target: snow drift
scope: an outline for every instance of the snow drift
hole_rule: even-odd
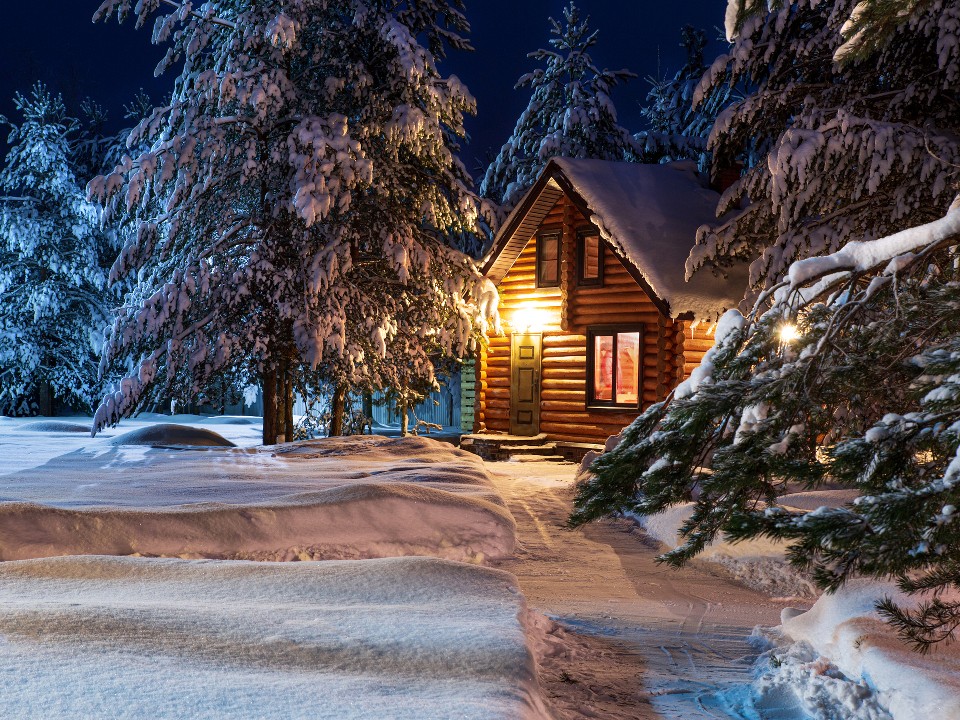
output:
[[[405,555],[427,555],[472,562],[507,556],[514,547],[515,523],[494,489],[481,459],[446,444],[423,438],[392,439],[367,436],[304,442],[266,448],[199,447],[192,449],[115,444],[115,440],[85,438],[83,445],[67,443],[64,451],[37,467],[26,467],[0,477],[0,561],[80,554],[276,560],[365,558]],[[22,437],[0,431],[0,445],[23,450]],[[153,435],[145,427],[138,437],[173,437],[165,428]]]
[[[837,667],[848,678],[865,684],[875,691],[880,702],[895,720],[914,720],[918,718],[960,718],[960,647],[956,644],[940,644],[928,655],[922,656],[912,651],[896,635],[895,630],[882,619],[875,609],[875,603],[887,595],[905,607],[915,606],[920,598],[904,595],[893,584],[867,580],[856,580],[848,583],[834,594],[822,596],[809,612],[800,614],[784,613],[782,626],[784,633],[797,642],[804,642]]]
[[[390,718],[414,720],[451,716],[480,719],[549,717],[539,696],[535,665],[524,633],[524,602],[512,576],[504,572],[426,558],[287,564],[88,557],[0,563],[0,703],[6,716],[27,720],[45,718],[282,718]]]
[[[107,442],[113,445],[179,446],[225,447],[234,447],[233,443],[217,433],[207,429],[171,423],[161,423],[138,428],[111,439]]]

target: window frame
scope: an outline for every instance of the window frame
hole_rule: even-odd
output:
[[[614,411],[635,410],[639,411],[643,402],[643,357],[645,348],[644,343],[644,329],[642,324],[634,323],[630,324],[600,325],[588,326],[586,334],[587,339],[586,358],[586,410]],[[616,388],[614,384],[613,400],[596,400],[595,395],[595,376],[596,372],[595,363],[596,337],[613,336],[613,364],[612,373],[616,380],[618,359],[617,346],[617,335],[621,333],[639,333],[639,355],[637,365],[637,402],[633,404],[619,403],[615,402],[616,394]]]
[[[547,227],[549,228],[542,228],[537,232],[536,239],[536,265],[535,274],[536,288],[557,288],[561,286],[561,269],[562,243],[563,237],[562,228]],[[546,262],[543,256],[543,244],[542,239],[548,237],[555,237],[557,242],[556,273],[556,283],[545,283],[541,282],[541,266]]]
[[[577,286],[592,287],[602,287],[604,283],[604,262],[605,248],[603,239],[600,234],[599,229],[594,226],[587,226],[577,230],[576,236],[577,240]],[[597,278],[585,278],[586,245],[585,241],[587,237],[597,237],[598,259]]]

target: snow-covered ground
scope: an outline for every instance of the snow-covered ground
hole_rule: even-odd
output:
[[[856,579],[833,595],[822,595],[809,610],[784,608],[779,627],[756,627],[750,642],[760,654],[754,663],[749,682],[732,684],[715,695],[719,707],[729,716],[754,720],[776,719],[851,720],[914,720],[920,718],[960,720],[960,645],[940,645],[928,656],[918,655],[896,637],[894,630],[876,613],[875,604],[886,595],[909,607],[916,605],[918,599],[905,596],[891,583]],[[698,557],[697,564],[721,566],[740,582],[773,596],[817,597],[814,586],[786,562],[784,544],[762,538],[734,544],[718,538]],[[679,544],[678,529],[690,515],[692,505],[679,505],[658,516],[633,518],[662,547],[673,548]],[[842,489],[790,494],[779,499],[784,506],[808,510],[850,502],[856,493]]]
[[[722,567],[741,583],[775,597],[794,597],[814,598],[819,594],[810,579],[797,572],[787,561],[784,543],[765,538],[760,538],[734,543],[718,538],[706,547],[694,562],[718,565]],[[668,549],[676,548],[682,541],[679,535],[680,528],[692,513],[693,503],[676,505],[656,516],[631,516],[644,530],[647,535]],[[852,500],[857,493],[847,490],[824,490],[815,492],[800,492],[780,497],[780,504],[793,509],[812,510],[822,506],[838,507]]]
[[[341,559],[411,555],[426,555],[477,562],[511,553],[515,525],[493,488],[481,460],[450,445],[423,438],[393,439],[371,436],[323,440],[264,448],[250,447],[260,440],[260,427],[248,418],[198,418],[188,416],[171,417],[157,416],[132,421],[95,438],[82,431],[83,419],[0,421],[0,559],[21,559],[68,554],[93,554],[254,559],[262,560]],[[218,446],[213,431],[240,447]]]
[[[109,718],[190,718],[194,720],[230,718],[423,719],[430,718],[548,718],[539,694],[534,662],[525,636],[525,604],[510,574],[427,557],[316,563],[266,563],[129,558],[75,557],[0,563],[0,703],[3,718],[26,720]]]

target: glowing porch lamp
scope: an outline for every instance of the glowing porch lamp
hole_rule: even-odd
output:
[[[522,304],[513,313],[511,319],[511,324],[515,330],[522,332],[532,333],[542,332],[547,325],[551,323],[551,314],[547,311],[529,304]]]

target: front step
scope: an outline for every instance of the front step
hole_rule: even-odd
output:
[[[513,454],[508,457],[508,462],[553,462],[560,463],[568,461],[563,455],[553,454]]]
[[[533,436],[513,436],[504,434],[482,433],[461,436],[461,448],[478,455],[485,460],[498,461],[505,460],[514,455],[530,455],[535,454],[538,458],[543,457],[542,453],[553,456],[557,452],[555,443],[548,443],[546,433]]]

